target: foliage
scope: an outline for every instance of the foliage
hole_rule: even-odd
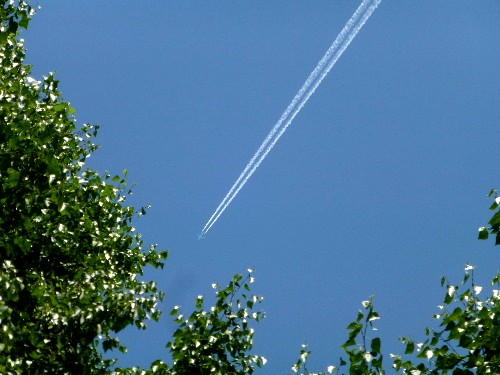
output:
[[[462,288],[451,284],[443,277],[442,284],[446,289],[445,297],[439,313],[434,316],[438,324],[436,329],[428,327],[426,331],[427,340],[418,343],[404,336],[401,340],[405,347],[405,356],[413,355],[405,360],[402,355],[389,354],[393,363],[392,367],[398,372],[411,375],[446,375],[500,374],[500,274],[496,275],[492,282],[498,289],[492,289],[491,295],[483,299],[479,297],[484,288],[474,283],[474,266],[466,265]],[[380,338],[376,337],[369,340],[366,329],[376,330],[372,323],[380,317],[373,307],[373,300],[363,301],[364,311],[359,311],[357,319],[348,326],[348,339],[341,347],[347,355],[347,360],[341,358],[338,366],[329,366],[326,372],[340,374],[345,367],[350,375],[385,375]],[[311,375],[306,366],[310,352],[303,346],[299,359],[292,370],[303,375]],[[314,373],[319,375],[324,373]]]
[[[479,239],[485,240],[489,238],[489,234],[495,235],[495,244],[498,245],[500,244],[500,208],[492,217],[489,222],[490,227],[483,227],[479,228]],[[494,197],[494,201],[490,207],[490,210],[494,210],[500,207],[500,197],[499,197],[496,189],[492,189],[487,197]]]
[[[96,133],[97,128],[87,124],[78,130],[75,124],[74,109],[61,98],[57,81],[51,73],[40,82],[30,76],[30,67],[24,64],[25,53],[22,40],[16,34],[18,26],[26,27],[33,10],[25,2],[3,2],[1,7],[2,17],[0,55],[0,248],[0,374],[51,373],[99,373],[112,366],[113,360],[103,360],[102,351],[117,349],[125,351],[115,334],[132,324],[144,329],[146,320],[160,318],[156,305],[162,297],[155,283],[138,280],[145,266],[162,267],[167,252],[157,252],[154,245],[144,252],[143,242],[132,226],[135,209],[124,205],[127,195],[125,177],[103,175],[83,166],[96,147],[90,140]]]
[[[171,314],[176,317],[175,321],[180,324],[174,335],[174,341],[167,344],[174,359],[173,368],[175,374],[183,375],[194,374],[233,374],[237,375],[252,374],[256,366],[260,367],[266,363],[266,359],[260,356],[247,354],[253,347],[254,330],[249,327],[249,320],[258,321],[264,317],[262,312],[248,312],[254,309],[254,305],[260,303],[263,298],[259,296],[247,294],[254,279],[251,275],[252,269],[244,279],[242,275],[235,275],[227,287],[221,288],[216,284],[212,285],[216,292],[217,300],[214,306],[208,311],[203,309],[204,297],[199,295],[196,301],[196,309],[186,320],[181,313],[179,307],[175,307]]]
[[[439,323],[437,329],[427,328],[426,333],[427,339],[419,344],[408,338],[402,338],[403,342],[406,346],[405,354],[416,354],[418,359],[426,359],[426,362],[415,363],[411,361],[404,361],[401,356],[394,356],[394,368],[399,369],[404,369],[406,373],[414,375],[427,374],[500,374],[500,290],[494,288],[491,295],[482,300],[479,296],[484,288],[474,283],[474,267],[467,264],[461,292],[458,286],[452,285],[444,277],[441,284],[446,287],[446,293],[440,313],[433,316]],[[494,278],[492,285],[500,286],[500,274]]]
[[[94,374],[103,373],[132,374],[249,374],[266,362],[264,357],[248,354],[253,346],[254,332],[248,321],[263,319],[263,313],[252,310],[263,298],[248,293],[254,276],[236,275],[225,289],[215,285],[217,301],[209,311],[203,310],[203,297],[198,297],[195,310],[185,321],[177,307],[173,312],[179,325],[172,342],[167,345],[174,359],[171,366],[160,360],[154,362],[148,370],[137,368],[113,368],[114,360],[104,359],[103,352],[115,349],[126,352],[115,334],[132,324],[143,330],[147,319],[158,320],[160,315],[157,305],[163,296],[154,283],[139,280],[146,266],[163,267],[168,252],[158,252],[154,245],[144,252],[143,241],[132,225],[135,209],[124,204],[130,192],[126,187],[126,170],[123,176],[101,175],[89,168],[84,168],[86,160],[97,147],[91,140],[97,133],[98,127],[87,124],[77,129],[74,109],[61,98],[57,81],[51,73],[40,82],[30,76],[30,67],[24,64],[25,51],[17,32],[19,26],[26,28],[34,9],[24,2],[2,2],[0,92],[0,374]],[[137,215],[146,214],[143,207]]]
[[[10,38],[16,34],[19,28],[27,28],[31,18],[35,11],[26,1],[5,1],[5,0],[0,3],[0,44],[4,44]]]
[[[422,342],[415,342],[412,338],[402,337],[401,340],[405,347],[406,360],[402,355],[389,354],[393,362],[392,366],[396,371],[411,375],[447,375],[500,374],[500,271],[496,275],[490,284],[496,288],[491,290],[491,294],[481,299],[484,288],[474,282],[474,266],[466,265],[464,278],[460,287],[452,284],[443,276],[440,285],[446,289],[443,305],[439,306],[440,312],[434,315],[436,322],[435,328],[426,327],[426,339]],[[377,337],[371,339],[368,347],[367,328],[374,330],[373,321],[379,319],[379,315],[374,309],[372,299],[362,302],[366,311],[359,311],[356,320],[348,325],[348,339],[341,347],[347,355],[347,360],[341,358],[338,366],[329,366],[326,372],[340,374],[344,368],[348,369],[348,374],[353,375],[363,374],[382,375],[386,373],[383,367],[383,357],[381,351],[381,340]],[[487,239],[489,233],[496,235],[496,244],[499,245],[500,209],[492,217],[489,228],[481,227],[479,239]],[[310,353],[304,345],[299,359],[291,369],[295,372],[304,375],[310,375],[306,365]],[[489,209],[494,210],[500,207],[500,199],[494,189],[487,195],[495,200]]]
[[[373,331],[377,330],[373,323],[380,318],[379,313],[375,311],[373,303],[373,296],[370,299],[362,302],[363,310],[359,310],[356,320],[351,323],[347,326],[348,334],[348,339],[341,347],[347,356],[347,360],[341,357],[337,366],[331,365],[327,367],[326,373],[333,374],[341,373],[344,368],[347,368],[350,375],[381,375],[385,374],[383,367],[383,356],[381,350],[381,341],[379,337],[370,338],[368,335],[368,330]],[[325,373],[310,373],[307,368],[307,360],[311,352],[307,350],[307,346],[303,345],[299,359],[292,367],[293,371],[302,375],[320,375]]]
[[[367,346],[367,328],[375,329],[373,321],[380,319],[379,314],[373,309],[373,299],[361,302],[367,312],[359,311],[356,321],[351,323],[347,328],[349,332],[348,340],[342,345],[342,349],[346,352],[350,364],[349,371],[350,374],[383,374],[382,367],[383,357],[381,353],[381,342],[380,338],[376,337],[370,340],[370,347]],[[339,369],[343,366],[347,364],[346,360],[341,359]],[[361,343],[357,340],[359,335],[361,335]]]
[[[267,361],[265,357],[253,354],[249,354],[253,347],[254,329],[248,325],[251,320],[258,321],[264,317],[264,313],[259,311],[252,311],[264,298],[250,293],[250,285],[255,280],[252,274],[253,270],[249,269],[246,277],[236,274],[226,287],[222,288],[217,284],[211,284],[216,292],[216,303],[209,309],[204,309],[204,297],[200,295],[196,300],[196,309],[187,318],[182,314],[180,306],[175,306],[171,313],[179,327],[174,334],[174,341],[166,344],[173,359],[173,363],[169,364],[161,360],[154,361],[148,371],[136,367],[130,368],[116,369],[115,374],[158,375],[224,375],[228,374],[237,375],[252,374],[256,367],[262,367]]]

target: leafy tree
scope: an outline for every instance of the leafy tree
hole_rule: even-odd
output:
[[[125,351],[116,334],[132,324],[144,330],[147,319],[158,320],[160,315],[157,304],[164,297],[153,282],[141,281],[145,266],[162,268],[168,253],[153,246],[143,250],[143,241],[132,225],[133,217],[147,213],[143,207],[138,211],[124,204],[130,191],[126,188],[126,170],[123,176],[102,175],[84,165],[86,160],[97,147],[91,140],[96,136],[98,127],[87,124],[77,128],[74,109],[61,98],[57,81],[51,73],[40,82],[30,75],[31,67],[24,64],[25,51],[17,29],[27,28],[34,9],[24,1],[2,1],[0,5],[0,338],[0,374],[98,374],[102,373],[235,374],[253,373],[254,365],[261,366],[266,358],[247,354],[253,346],[253,332],[248,322],[262,318],[262,313],[251,310],[262,298],[248,294],[253,277],[236,275],[226,288],[217,288],[217,303],[208,311],[203,310],[203,298],[198,298],[195,311],[185,322],[181,314],[176,317],[179,327],[168,347],[174,360],[171,366],[156,360],[148,371],[137,368],[113,368],[115,360],[105,359],[103,352],[115,350]]]
[[[146,252],[142,248],[143,242],[132,226],[134,208],[123,205],[127,195],[125,177],[101,175],[89,168],[83,169],[87,157],[97,148],[90,140],[98,128],[87,124],[78,130],[75,124],[74,109],[61,98],[57,81],[51,73],[40,82],[30,76],[30,67],[25,65],[23,41],[16,36],[18,27],[27,27],[33,9],[23,1],[17,3],[4,1],[1,7],[0,86],[0,317],[0,373],[72,373],[84,374],[104,371],[112,364],[112,360],[104,360],[100,348],[124,350],[115,334],[131,324],[143,329],[147,318],[158,319],[159,313],[155,306],[162,297],[155,283],[138,280],[145,266],[162,267],[167,252],[158,252],[153,245]]]

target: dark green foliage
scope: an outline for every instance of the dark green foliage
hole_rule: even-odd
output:
[[[133,324],[144,329],[147,318],[158,319],[157,303],[162,296],[153,282],[145,282],[138,279],[146,265],[162,268],[167,252],[157,252],[154,246],[144,252],[140,236],[134,233],[132,222],[134,208],[123,205],[127,195],[125,177],[111,178],[84,167],[85,160],[96,147],[90,140],[98,129],[88,124],[77,130],[73,110],[61,97],[57,81],[51,73],[40,82],[30,76],[30,67],[24,64],[23,41],[16,36],[17,27],[27,27],[31,8],[23,2],[9,4],[4,1],[2,7],[2,42],[0,46],[0,203],[0,373],[63,373],[82,374],[102,372],[112,364],[112,360],[103,360],[100,347],[105,351],[117,348],[125,351],[114,334]]]
[[[500,374],[500,274],[495,277],[491,284],[496,286],[486,298],[482,299],[478,296],[483,293],[483,288],[474,283],[473,266],[467,265],[465,271],[465,275],[461,288],[450,284],[443,278],[443,286],[447,289],[440,312],[433,317],[438,321],[437,329],[426,328],[427,339],[419,343],[409,338],[400,338],[405,347],[405,356],[391,354],[393,368],[399,372],[411,375],[431,375]],[[367,335],[368,329],[373,330],[373,321],[380,317],[373,307],[373,300],[363,302],[365,310],[359,312],[356,320],[348,325],[348,340],[341,346],[348,358],[341,358],[337,366],[329,366],[327,372],[331,373],[355,375],[382,375],[387,373],[383,366],[383,358],[381,350],[381,340],[377,337],[372,338]],[[304,346],[299,359],[292,369],[304,375],[309,374],[306,364],[309,353]]]
[[[381,350],[381,340],[377,337],[370,337],[368,333],[368,328],[372,332],[376,330],[373,322],[381,318],[379,314],[374,310],[373,299],[361,302],[365,310],[359,310],[356,320],[347,326],[348,334],[348,339],[341,347],[346,354],[347,358],[340,358],[339,363],[335,366],[331,365],[327,367],[327,373],[345,373],[351,375],[382,375],[385,373],[383,369],[383,356]],[[304,344],[299,358],[292,368],[293,371],[304,375],[314,375],[307,370],[307,360],[310,354]],[[324,373],[313,373],[318,375]],[[344,368],[348,372],[343,372]]]
[[[174,333],[172,342],[168,342],[166,346],[170,352],[173,362],[169,364],[162,360],[154,361],[148,370],[138,368],[116,369],[115,374],[156,375],[224,375],[228,374],[237,375],[252,374],[256,367],[262,367],[267,361],[265,357],[250,353],[253,347],[254,330],[249,324],[252,320],[257,321],[264,318],[264,313],[259,311],[252,311],[262,301],[262,297],[250,294],[250,285],[255,280],[251,274],[253,270],[249,269],[248,274],[245,278],[241,275],[235,275],[226,288],[221,288],[216,284],[212,285],[216,292],[216,300],[214,305],[208,309],[204,309],[204,296],[197,296],[195,310],[187,317],[183,315],[179,306],[175,306],[170,314],[178,325],[178,329]]]
[[[498,245],[500,244],[500,209],[498,209],[490,220],[489,223],[490,227],[483,227],[479,228],[479,239],[487,240],[490,234],[495,235],[495,244]],[[496,189],[492,189],[488,195],[488,197],[494,197],[494,201],[490,207],[490,210],[496,210],[500,205],[500,197],[499,197]]]
[[[265,358],[247,353],[252,349],[254,332],[248,321],[263,319],[263,313],[251,311],[261,298],[247,293],[254,279],[250,274],[245,278],[237,274],[225,289],[216,288],[217,302],[209,311],[204,311],[202,297],[198,298],[195,311],[185,320],[179,315],[175,316],[179,327],[168,347],[174,360],[171,366],[158,359],[146,370],[138,368],[113,368],[114,360],[104,358],[103,353],[117,349],[126,352],[115,334],[132,324],[143,330],[147,319],[159,320],[160,312],[156,307],[163,296],[154,283],[139,280],[146,266],[163,267],[168,252],[158,252],[153,245],[147,251],[142,248],[143,242],[131,223],[137,212],[125,204],[127,194],[125,172],[123,176],[102,175],[84,166],[86,160],[97,147],[91,140],[96,135],[98,127],[87,124],[78,129],[75,122],[75,110],[61,98],[57,81],[51,73],[40,82],[30,76],[30,67],[24,64],[24,46],[17,33],[18,27],[27,27],[32,10],[25,2],[3,2],[0,53],[0,368],[0,374],[249,374],[266,362]],[[137,214],[143,215],[147,212],[142,207]]]
[[[410,338],[402,338],[403,342],[406,346],[405,354],[415,354],[417,358],[427,360],[417,362],[405,361],[399,356],[395,356],[395,369],[406,369],[408,373],[433,374],[500,374],[500,292],[497,288],[492,290],[492,294],[483,299],[478,296],[483,293],[483,288],[474,283],[473,266],[468,265],[465,270],[465,275],[461,288],[450,284],[444,278],[443,283],[447,290],[440,313],[433,316],[439,323],[437,329],[427,328],[426,333],[427,339],[420,343],[416,344]],[[492,285],[500,286],[498,280],[493,280]]]
[[[227,287],[221,289],[217,284],[212,285],[216,291],[217,301],[208,311],[203,308],[203,296],[198,296],[196,303],[196,310],[187,318],[182,315],[178,306],[171,312],[179,326],[174,335],[174,341],[167,344],[172,354],[174,361],[172,368],[175,374],[183,375],[196,374],[204,375],[212,374],[217,375],[232,374],[236,375],[253,374],[255,366],[260,367],[267,361],[264,357],[248,354],[253,345],[254,330],[249,327],[249,321],[253,320],[258,321],[264,317],[262,312],[252,312],[254,305],[261,302],[262,297],[245,293],[250,290],[249,284],[253,282],[250,269],[246,279],[241,275],[235,275]]]

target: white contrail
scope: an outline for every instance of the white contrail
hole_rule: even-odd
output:
[[[245,168],[221,203],[202,230],[202,234],[206,234],[213,225],[228,206],[268,154],[321,83],[363,26],[381,2],[381,0],[374,0],[372,5],[366,10],[362,18],[352,31],[350,30],[368,4],[372,0],[363,0],[361,4],[338,36],[335,41],[325,54],[292,101]],[[310,90],[309,88],[323,68],[325,64],[340,44],[341,46]],[[283,127],[283,123],[292,111],[294,111]],[[302,96],[309,89],[306,95],[301,101]],[[295,106],[300,101],[299,106],[294,110]],[[261,154],[265,147],[265,152]]]
[[[264,153],[260,157],[258,161],[254,164],[252,168],[227,201],[222,206],[218,213],[209,225],[205,227],[203,233],[207,233],[208,231],[246,183],[251,176],[259,166],[294,119],[315,91],[343,53],[377,7],[382,0],[375,0],[372,6],[370,6],[359,23],[349,36],[345,42],[311,89],[310,89],[305,97],[279,132],[275,137]]]
[[[254,155],[215,211],[201,232],[204,233],[207,227],[225,204],[239,184],[253,165],[257,159],[291,112],[314,81],[332,55],[345,38],[361,14],[365,9],[367,5],[371,0],[363,0],[358,8],[338,35],[333,43],[322,58],[294,97],[292,101],[288,106]]]

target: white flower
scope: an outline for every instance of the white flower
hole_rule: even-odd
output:
[[[327,368],[327,372],[329,373],[333,373],[333,372],[336,368],[336,367],[332,365],[333,366],[328,366]]]
[[[465,268],[465,271],[476,269],[474,268],[476,267],[469,264],[467,264]],[[479,227],[479,231],[483,231],[481,230],[486,229],[485,227],[481,227],[480,229]]]

